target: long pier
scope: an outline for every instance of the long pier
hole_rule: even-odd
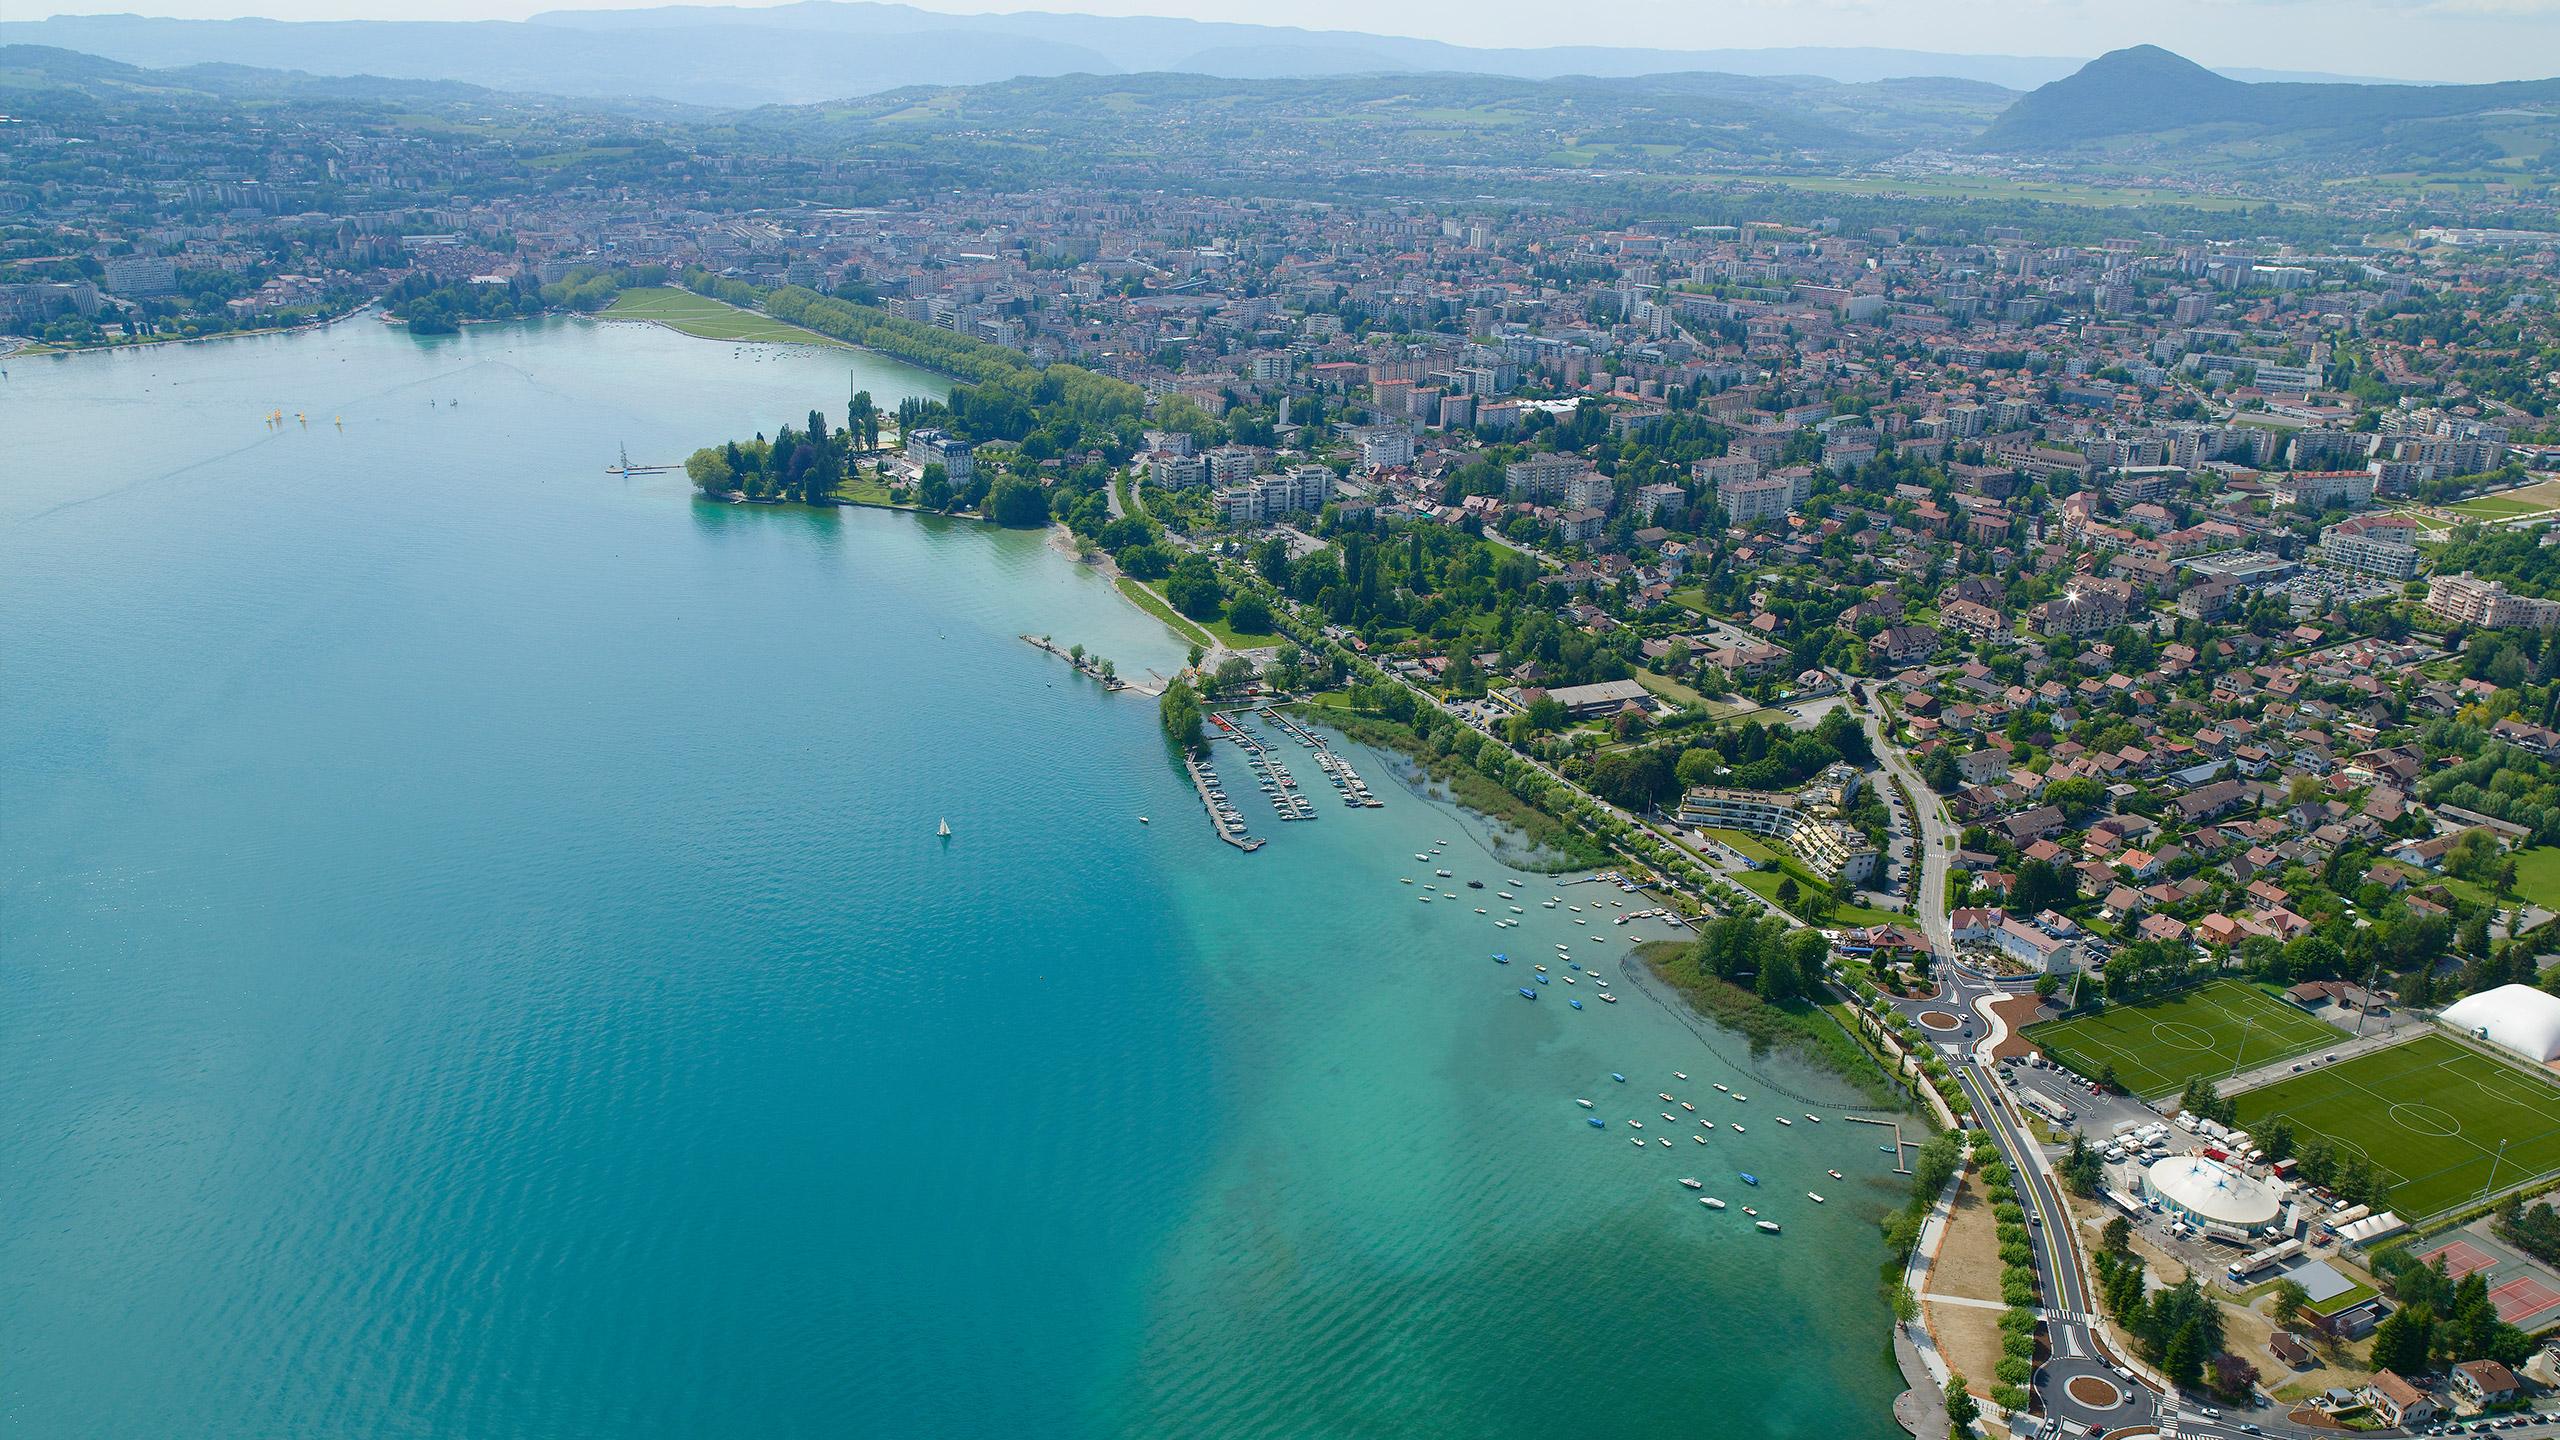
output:
[[[1223,801],[1216,770],[1210,762],[1186,754],[1183,762],[1205,811],[1212,822],[1214,831],[1221,840],[1247,853],[1257,850],[1267,842],[1244,832],[1242,817]]]

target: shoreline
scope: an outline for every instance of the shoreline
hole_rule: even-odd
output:
[[[95,344],[62,346],[25,336],[29,344],[1,355],[0,359],[27,357],[54,358],[98,354],[109,354],[143,349],[213,343],[223,341],[297,334],[326,329],[353,319],[376,308],[380,302],[377,296],[342,314],[319,316],[287,325],[258,327],[200,335],[118,340]]]

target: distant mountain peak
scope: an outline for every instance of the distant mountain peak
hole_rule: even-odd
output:
[[[2200,127],[2236,127],[2244,133],[2368,135],[2399,121],[2463,114],[2498,103],[2538,103],[2554,98],[2556,81],[2473,86],[2417,86],[2402,84],[2319,84],[2237,81],[2155,45],[2139,45],[2102,54],[2070,75],[2041,86],[2017,100],[1983,133],[1978,148],[1998,152],[2025,153],[2061,150],[2093,142],[2139,140]]]

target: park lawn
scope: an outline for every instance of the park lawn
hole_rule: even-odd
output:
[[[1114,581],[1123,595],[1168,626],[1177,636],[1206,649],[1215,639],[1196,623],[1180,615],[1155,589],[1132,577],[1122,574]]]
[[[621,291],[603,314],[608,318],[654,322],[699,338],[745,343],[795,343],[847,348],[841,341],[714,298],[672,287],[642,287]]]
[[[2336,1043],[2342,1035],[2335,1027],[2253,987],[2233,980],[2215,980],[2195,989],[2149,1001],[2110,1006],[2096,1013],[2033,1025],[2021,1032],[2047,1055],[2085,1077],[2096,1078],[2110,1065],[2119,1081],[2134,1094],[2147,1099],[2180,1092],[2192,1078],[2218,1078]]]
[[[2560,846],[2538,846],[2514,852],[2512,857],[2516,866],[2516,891],[2524,900],[2547,909],[2560,910]]]
[[[1706,614],[1706,598],[1703,587],[1679,587],[1670,592],[1669,598],[1671,602],[1694,613],[1702,615]]]
[[[2549,1077],[2485,1055],[2441,1034],[2427,1033],[2405,1043],[2312,1070],[2235,1097],[2238,1123],[2251,1130],[2272,1118],[2284,1118],[2300,1139],[2316,1136],[2341,1152],[2363,1155],[2389,1185],[2388,1206],[2413,1224],[2469,1203],[2485,1191],[2560,1171],[2560,1093]]]

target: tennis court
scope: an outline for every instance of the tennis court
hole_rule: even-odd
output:
[[[2234,1097],[2241,1127],[2254,1130],[2271,1118],[2282,1117],[2294,1128],[2297,1146],[2314,1135],[2338,1151],[2363,1156],[2391,1186],[2388,1206],[2413,1223],[2539,1175],[2560,1171],[2560,1090],[2539,1076],[2476,1052],[2441,1034],[2424,1034],[2405,1043],[2316,1069]]]
[[[2109,1065],[2128,1091],[2147,1099],[2180,1092],[2192,1078],[2218,1079],[2337,1043],[2343,1037],[2335,1027],[2258,989],[2236,981],[2216,980],[2197,988],[2154,1000],[2111,1006],[2097,1013],[2029,1026],[2023,1035],[2046,1055],[2086,1077],[2095,1078]]]

